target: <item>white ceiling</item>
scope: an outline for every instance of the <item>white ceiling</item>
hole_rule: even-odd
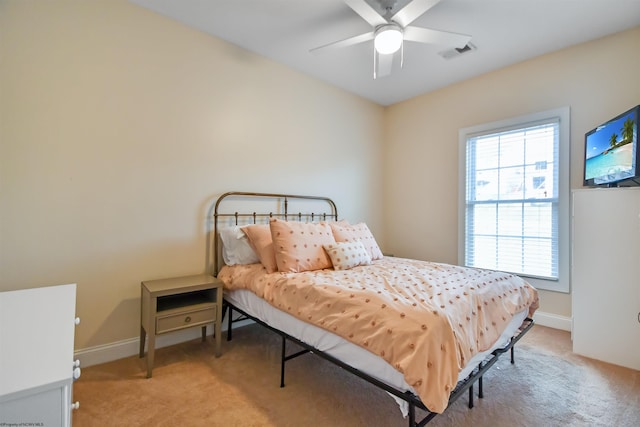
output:
[[[640,0],[442,0],[410,25],[472,35],[471,43],[478,49],[446,61],[438,53],[451,47],[406,42],[404,49],[404,68],[395,63],[391,76],[373,79],[373,41],[315,55],[308,52],[312,48],[370,31],[371,26],[341,0],[129,0],[134,3],[191,26],[382,105],[390,105],[484,73],[540,55],[640,25]],[[366,0],[378,8],[380,0]],[[397,9],[409,1],[398,0]]]

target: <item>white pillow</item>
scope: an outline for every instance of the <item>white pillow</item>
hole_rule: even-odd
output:
[[[361,265],[368,265],[372,262],[371,257],[361,241],[355,241],[353,242],[338,242],[334,244],[328,244],[323,246],[331,260],[335,270],[346,270]]]
[[[219,233],[223,244],[222,253],[223,259],[226,265],[247,264],[252,264],[260,262],[257,255],[250,245],[246,235],[239,226],[233,226],[222,228]]]

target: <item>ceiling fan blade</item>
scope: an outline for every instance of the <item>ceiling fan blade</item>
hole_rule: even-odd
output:
[[[463,34],[449,32],[424,28],[411,26],[409,26],[404,28],[404,40],[445,46],[450,47],[463,48],[471,40],[471,36]]]
[[[375,27],[386,24],[389,22],[383,17],[372,7],[364,0],[344,0],[346,4],[366,21],[372,26]]]
[[[394,55],[393,53],[389,54],[380,54],[376,52],[374,54],[378,56],[375,69],[374,78],[384,77],[390,75],[392,70]]]
[[[373,40],[374,36],[374,32],[369,32],[345,39],[327,44],[319,47],[314,48],[309,51],[311,53],[316,54],[336,49],[350,46],[368,41]]]
[[[390,20],[399,24],[403,27],[405,27],[441,1],[442,0],[414,0],[409,3],[392,17]]]

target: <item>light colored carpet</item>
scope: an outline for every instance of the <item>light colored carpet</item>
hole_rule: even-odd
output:
[[[145,359],[133,357],[83,369],[82,376],[74,385],[74,400],[80,400],[80,409],[73,414],[73,426],[345,426],[408,426],[395,402],[384,392],[314,355],[305,355],[287,363],[286,387],[279,388],[279,364],[280,338],[261,326],[251,325],[234,331],[234,339],[230,342],[223,341],[223,356],[214,358],[211,338],[204,344],[197,340],[157,350],[153,379],[145,379]],[[468,410],[466,394],[431,422],[428,426],[536,426],[640,426],[640,372],[583,358],[572,353],[569,333],[536,325],[516,347],[516,363],[512,366],[506,353],[485,377],[484,399],[475,398],[475,407]]]

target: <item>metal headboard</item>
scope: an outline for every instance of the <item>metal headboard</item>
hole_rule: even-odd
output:
[[[222,219],[231,220],[233,224],[238,225],[242,223],[255,224],[268,221],[272,218],[277,218],[289,221],[305,221],[310,222],[330,220],[338,221],[338,214],[336,205],[330,198],[318,196],[311,196],[269,193],[241,192],[227,192],[219,197],[215,204],[213,216],[213,233],[214,246],[213,275],[217,276],[220,266],[220,259],[221,244],[218,234],[218,228]],[[303,200],[324,202],[329,212],[301,212],[293,213],[289,212],[289,201],[305,201]],[[252,208],[258,206],[277,207],[276,211],[269,211],[253,210],[249,212],[234,210],[225,210],[225,204],[232,205],[232,201],[253,201],[257,203],[251,203]]]

